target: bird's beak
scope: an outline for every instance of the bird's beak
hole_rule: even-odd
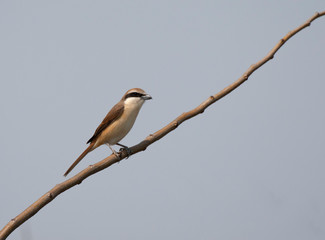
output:
[[[141,98],[145,100],[149,100],[153,98],[148,94],[145,95],[141,97]]]

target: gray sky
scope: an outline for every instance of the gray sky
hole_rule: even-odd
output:
[[[63,173],[86,147],[86,142],[108,111],[129,88],[141,87],[153,96],[153,100],[145,104],[132,131],[121,143],[132,146],[170,122],[180,114],[193,108],[237,79],[252,64],[259,60],[288,32],[302,23],[316,12],[325,10],[325,1],[288,0],[264,1],[78,1],[32,1],[1,0],[0,5],[0,107],[1,115],[0,228],[56,184],[65,180]],[[184,123],[178,129],[140,153],[91,177],[78,186],[62,194],[11,235],[8,239],[22,240],[93,239],[190,239],[256,240],[291,239],[325,239],[325,161],[324,92],[325,20],[324,16],[292,39],[278,52],[273,60],[253,74],[243,86],[209,108],[204,114]],[[105,146],[91,153],[73,170],[72,175],[109,155],[111,151]]]

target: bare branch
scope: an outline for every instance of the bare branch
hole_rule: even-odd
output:
[[[206,108],[231,92],[238,87],[248,79],[250,75],[260,67],[273,58],[276,52],[294,35],[310,25],[315,19],[325,15],[325,11],[320,13],[316,13],[302,25],[291,31],[283,37],[267,55],[262,59],[249,67],[247,71],[236,81],[215,95],[211,96],[191,111],[183,113],[167,125],[153,134],[151,134],[144,140],[138,144],[130,148],[132,155],[138,152],[143,151],[150,145],[156,141],[157,141],[178,127],[183,122],[201,113],[203,113]],[[69,179],[57,185],[41,197],[16,217],[11,220],[0,232],[0,240],[4,240],[18,227],[34,215],[46,205],[63,192],[80,183],[88,177],[120,161],[115,155],[110,155],[110,156],[99,162],[88,167]],[[127,157],[126,150],[121,153],[121,160]]]

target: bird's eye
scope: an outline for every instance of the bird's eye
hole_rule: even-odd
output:
[[[144,95],[144,94],[136,92],[130,92],[132,93],[128,93],[125,97],[125,98],[134,97],[140,97]]]

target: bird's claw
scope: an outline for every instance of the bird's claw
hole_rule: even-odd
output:
[[[119,154],[120,154],[125,150],[127,154],[126,159],[128,159],[131,154],[132,153],[130,148],[126,147],[122,147],[121,149],[120,147]]]
[[[121,153],[119,152],[114,151],[113,153],[118,159],[119,162],[121,159]]]

